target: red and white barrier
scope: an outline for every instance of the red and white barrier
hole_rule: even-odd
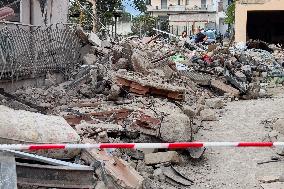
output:
[[[199,148],[206,147],[210,147],[214,148],[221,147],[284,147],[284,142],[184,142],[182,143],[111,143],[89,144],[4,144],[0,145],[0,150],[37,150],[60,149],[87,149],[94,148],[101,149],[112,148],[117,149],[115,148],[141,149],[178,149]]]

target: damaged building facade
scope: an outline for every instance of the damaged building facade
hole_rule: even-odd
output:
[[[193,0],[195,1],[187,0],[153,0],[148,2],[148,11],[152,16],[157,17],[162,21],[164,20],[168,20],[170,26],[169,30],[172,34],[179,35],[184,31],[186,31],[190,34],[194,34],[198,28],[205,29],[215,29],[223,34],[227,30],[227,26],[224,22],[225,15],[225,11],[228,5],[229,1],[227,0],[219,0],[221,1],[213,0]],[[158,22],[157,28],[161,28],[161,26]]]
[[[236,5],[235,18],[235,40],[238,42],[244,42],[250,39],[261,40],[265,41],[269,43],[284,43],[284,33],[283,26],[284,18],[283,20],[284,10],[284,0],[243,0],[241,1],[237,1]]]
[[[24,24],[39,25],[57,23],[67,23],[68,13],[69,1],[67,0],[55,0],[51,1],[47,0],[23,0],[21,1],[20,2],[20,22]]]

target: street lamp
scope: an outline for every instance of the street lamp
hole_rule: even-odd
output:
[[[124,11],[115,9],[113,13],[114,19],[115,17],[115,38],[117,38],[117,18],[122,17],[122,12]]]

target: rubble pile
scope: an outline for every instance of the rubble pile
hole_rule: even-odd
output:
[[[246,49],[239,46],[227,47],[216,44],[207,46],[192,44],[183,45],[159,41],[157,37],[141,40],[134,38],[125,39],[117,43],[100,39],[95,33],[88,35],[89,42],[85,43],[81,50],[81,58],[82,64],[77,67],[72,79],[57,85],[52,80],[52,76],[49,74],[42,88],[20,89],[13,94],[17,97],[44,109],[46,114],[51,114],[63,117],[66,121],[79,135],[81,143],[86,143],[179,142],[186,142],[196,140],[195,135],[203,124],[207,121],[216,121],[220,118],[218,113],[225,105],[226,101],[237,99],[246,99],[266,97],[265,87],[270,84],[280,84],[284,75],[282,64],[284,59],[283,50],[275,45],[270,47],[271,51],[264,50],[249,44]],[[96,169],[97,188],[117,186],[121,188],[154,188],[158,185],[167,188],[182,187],[186,188],[194,182],[178,171],[177,166],[182,166],[188,159],[188,154],[181,151],[131,150],[126,149],[120,150],[115,149],[106,151],[93,149],[83,151],[80,157],[81,161],[89,165],[95,162],[104,162],[104,169]],[[4,99],[8,97],[3,96],[2,104],[10,106]],[[22,107],[12,107],[16,109],[22,109]],[[88,36],[82,36],[85,40]],[[68,157],[61,155],[63,159]]]

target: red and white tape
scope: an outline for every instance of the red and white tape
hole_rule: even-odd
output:
[[[87,149],[94,148],[101,149],[112,148],[116,149],[120,148],[137,149],[181,149],[195,148],[210,147],[216,148],[214,147],[284,147],[284,142],[184,142],[180,143],[110,143],[88,144],[4,144],[0,145],[0,150],[37,150],[60,149]]]

